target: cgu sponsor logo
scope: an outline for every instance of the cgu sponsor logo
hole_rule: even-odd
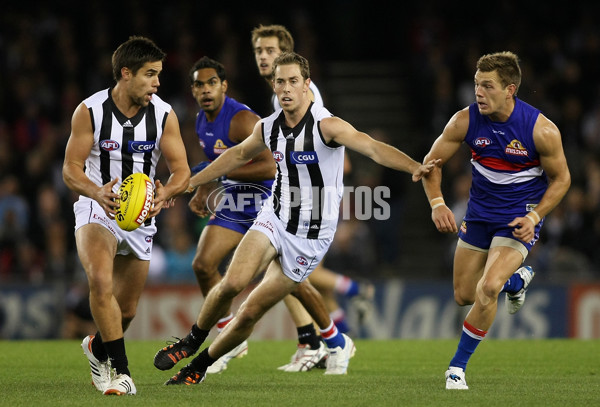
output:
[[[291,151],[290,154],[290,160],[292,164],[314,164],[319,162],[317,154],[315,151]]]
[[[117,141],[113,140],[104,140],[100,142],[100,148],[106,151],[113,151],[119,149],[120,145]]]
[[[146,194],[143,207],[140,213],[136,219],[136,223],[140,225],[144,223],[148,216],[151,209],[154,193],[154,189],[152,183],[148,181],[144,181],[146,182]]]
[[[475,147],[485,147],[491,145],[492,143],[491,139],[490,139],[486,137],[480,137],[476,139],[475,139],[473,143]]]
[[[129,141],[128,146],[128,151],[131,153],[145,153],[154,150],[155,146],[155,141]]]

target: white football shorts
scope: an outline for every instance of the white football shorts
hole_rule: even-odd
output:
[[[74,203],[75,225],[75,231],[81,227],[88,224],[94,223],[102,225],[113,234],[117,241],[117,255],[127,255],[133,253],[139,260],[150,260],[152,251],[153,238],[157,231],[155,222],[148,226],[143,225],[133,231],[126,231],[121,229],[117,224],[115,220],[107,216],[99,204],[94,200],[88,197],[80,196],[79,200]]]
[[[327,252],[334,238],[324,239],[309,239],[297,236],[290,233],[285,230],[281,222],[270,208],[262,208],[250,229],[258,231],[266,235],[278,253],[283,272],[286,276],[296,282],[301,282],[306,279],[321,261]]]

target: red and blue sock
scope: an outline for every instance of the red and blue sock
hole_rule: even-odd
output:
[[[335,291],[345,296],[350,298],[355,296],[359,294],[360,289],[359,284],[355,281],[346,276],[340,275],[336,280],[335,287]]]
[[[468,361],[478,345],[484,338],[488,332],[476,328],[471,325],[465,320],[463,324],[463,329],[456,353],[448,366],[450,366],[462,368],[465,372]]]
[[[332,321],[329,326],[325,329],[321,329],[321,335],[327,346],[327,347],[331,349],[340,346],[342,349],[345,345],[345,340],[341,333],[338,330],[336,326]]]

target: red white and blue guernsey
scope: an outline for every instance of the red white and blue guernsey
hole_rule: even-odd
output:
[[[225,178],[222,182],[223,198],[215,214],[208,223],[217,225],[231,229],[243,234],[248,230],[260,209],[264,200],[269,196],[273,180],[257,181],[251,183],[247,182],[240,182]],[[203,112],[198,113],[195,125],[200,144],[207,158],[212,162],[229,148],[238,144],[229,138],[231,120],[237,113],[243,110],[253,111],[247,106],[225,95],[224,103],[217,117],[213,122],[209,122]]]
[[[469,125],[465,140],[471,149],[472,157],[472,183],[465,221],[507,224],[515,218],[524,216],[539,203],[548,186],[547,178],[540,164],[539,156],[533,140],[533,128],[541,111],[520,100],[515,98],[515,108],[506,122],[495,122],[479,112],[477,104],[473,103],[469,108]]]

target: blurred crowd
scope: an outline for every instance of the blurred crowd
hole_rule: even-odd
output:
[[[412,7],[395,26],[393,17],[379,13],[380,20],[366,19],[375,26],[366,28],[359,1],[346,3],[341,14],[349,26],[328,19],[329,12],[310,14],[311,9],[289,9],[277,15],[276,10],[227,12],[174,3],[149,8],[146,3],[134,1],[120,6],[117,14],[108,1],[87,1],[85,12],[73,7],[44,4],[34,10],[4,7],[0,20],[0,283],[61,281],[75,286],[83,280],[74,245],[72,203],[77,199],[62,182],[62,162],[73,110],[88,95],[112,85],[110,58],[114,48],[132,34],[147,35],[168,53],[158,94],[172,104],[179,118],[191,165],[195,164],[199,149],[193,127],[197,107],[189,92],[188,71],[195,60],[204,54],[223,62],[227,69],[231,96],[250,105],[261,115],[268,113],[270,91],[256,71],[250,44],[250,29],[260,24],[280,23],[287,26],[295,37],[297,51],[310,58],[313,77],[324,83],[329,79],[320,67],[332,60],[357,58],[401,60],[411,77],[406,86],[410,109],[412,140],[395,140],[384,134],[379,136],[393,144],[414,143],[422,157],[453,113],[473,101],[473,76],[476,59],[484,53],[510,49],[522,58],[523,80],[518,96],[542,110],[560,128],[574,183],[567,196],[546,220],[540,243],[536,246],[530,261],[553,272],[556,278],[600,278],[600,92],[600,26],[595,22],[596,10],[575,6],[560,15],[560,25],[540,10],[502,6],[489,17],[451,15],[427,2]],[[160,213],[155,255],[151,263],[151,282],[194,282],[191,261],[204,220],[195,218],[187,207],[187,197],[178,198],[176,207]],[[349,271],[375,267],[382,261],[393,266],[399,252],[394,244],[402,218],[382,223],[343,221],[330,254],[333,266]],[[469,152],[445,166],[445,193],[457,216],[463,211],[470,178]],[[402,201],[394,199],[404,189],[401,183],[392,189],[393,215],[402,213]],[[381,171],[378,175],[380,184],[393,186],[399,177]],[[452,18],[467,17],[468,24],[455,22]],[[448,262],[453,242],[448,241]],[[331,8],[341,7],[341,2],[332,2]],[[537,12],[535,21],[527,16]],[[361,250],[364,255],[351,257]]]

